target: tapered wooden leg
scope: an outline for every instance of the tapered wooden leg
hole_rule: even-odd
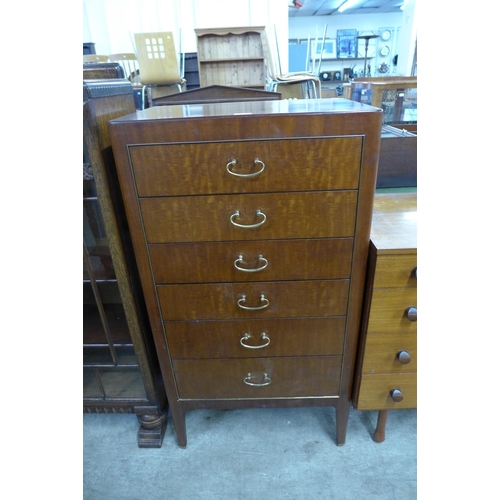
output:
[[[178,404],[174,404],[170,406],[173,423],[177,438],[178,444],[181,448],[185,448],[187,445],[186,427],[185,420],[185,413]]]
[[[346,438],[347,426],[349,410],[349,401],[342,399],[338,402],[336,409],[336,424],[337,446],[341,446],[345,444]]]
[[[374,433],[374,440],[377,442],[383,442],[385,439],[385,432],[389,411],[390,410],[382,410],[378,412],[377,426]]]

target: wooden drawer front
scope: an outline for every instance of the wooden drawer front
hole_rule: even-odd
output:
[[[193,283],[216,282],[254,281],[349,278],[350,274],[353,240],[349,238],[341,239],[303,240],[245,241],[236,242],[155,244],[149,246],[154,275],[157,283]],[[254,272],[248,271],[264,268]]]
[[[166,322],[165,327],[171,357],[175,359],[260,357],[340,355],[343,351],[345,320],[344,316],[333,318],[309,318],[218,321]],[[265,346],[258,348],[249,347]]]
[[[179,395],[180,399],[207,399],[230,398],[244,399],[284,397],[338,396],[339,392],[339,384],[342,358],[338,356],[334,357],[325,356],[321,357],[262,358],[188,360],[174,360],[173,362]],[[252,386],[245,383],[246,378],[248,382],[257,384],[271,382],[267,385],[261,386]]]
[[[164,198],[148,198],[140,200],[147,241],[151,243],[215,241],[238,240],[257,240],[299,238],[351,237],[354,233],[357,197],[357,191],[338,191],[283,194],[234,195],[222,196],[199,196]],[[243,228],[234,226],[229,219],[233,216],[234,222],[244,225],[253,225],[264,221],[264,215],[256,215],[259,209],[266,217],[264,224],[254,228]],[[239,218],[232,215],[239,211]]]
[[[375,410],[405,408],[417,408],[417,373],[403,374],[377,375],[363,375],[361,383],[357,407],[358,410]],[[390,394],[393,389],[399,389],[403,394],[403,400],[399,402],[394,402],[391,398]]]
[[[369,335],[366,339],[362,371],[363,374],[385,373],[408,373],[417,371],[417,334],[408,333],[406,334],[378,335]],[[402,351],[406,351],[410,357],[410,361],[406,364],[402,364],[398,359],[398,354]]]
[[[417,321],[413,322],[408,319],[406,312],[409,307],[417,307],[417,288],[396,288],[392,289],[374,289],[372,299],[367,334],[379,333],[383,334],[392,333],[415,333],[417,330]]]
[[[401,254],[395,255],[378,255],[373,287],[376,288],[401,287],[417,287],[417,279],[412,272],[417,265],[417,255],[416,254],[405,255]]]
[[[164,320],[207,320],[216,319],[310,317],[342,316],[346,314],[349,280],[334,280],[330,281],[307,281],[213,284],[181,285],[162,285],[157,287],[159,299]],[[266,304],[266,300],[261,300],[261,295],[265,296],[269,305],[261,310],[245,310],[236,303],[242,300],[243,295],[247,296],[244,302],[239,302],[246,307],[260,307]]]
[[[357,189],[359,180],[359,167],[361,159],[362,139],[358,137],[343,138],[319,138],[230,142],[211,143],[134,146],[130,147],[130,151],[139,197],[249,192],[304,191],[314,190]],[[264,171],[255,177],[243,178],[230,174],[225,166],[234,159],[237,163],[228,167],[232,171],[238,174],[251,174],[262,170],[262,164],[253,162],[256,158],[264,163]]]

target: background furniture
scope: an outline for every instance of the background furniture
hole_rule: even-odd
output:
[[[387,125],[383,125],[382,132],[376,188],[383,188],[417,187],[417,135],[408,131]]]
[[[349,86],[343,86],[348,93],[344,96],[356,101],[382,108],[384,111],[384,124],[399,128],[403,128],[413,133],[417,133],[417,77],[375,77],[371,78],[361,78],[353,80]]]
[[[261,38],[267,71],[270,81],[269,90],[277,90],[280,85],[285,87],[292,86],[300,88],[301,92],[299,98],[321,98],[321,83],[318,75],[306,71],[281,74],[274,50],[269,42],[265,29],[261,34]]]
[[[198,65],[198,58],[196,52],[190,52],[188,53],[184,53],[184,65],[185,63],[184,72],[184,77],[186,81],[186,86],[187,90],[192,90],[200,87],[200,81]]]
[[[196,29],[200,86],[217,85],[264,89],[266,85],[266,73],[263,50],[260,36],[264,29],[263,25],[258,27],[216,28]]]
[[[175,46],[174,39],[172,32],[151,32],[147,33],[135,33],[134,37],[137,56],[139,63],[141,83],[146,86],[146,91],[148,98],[148,104],[151,108],[153,98],[176,92],[180,92],[184,91],[186,82],[183,76],[183,57],[181,53],[181,61],[179,61]]]
[[[134,96],[136,105],[136,109],[144,109],[146,106],[146,99],[145,94],[146,86],[142,84],[140,75],[139,64],[135,53],[116,53],[108,56],[110,61],[117,62],[122,66],[124,73],[124,77],[132,83],[134,91]]]
[[[243,102],[216,104],[155,107],[111,121],[109,125],[119,177],[139,270],[179,445],[187,446],[184,411],[200,408],[226,408],[332,406],[336,408],[337,445],[345,443],[355,355],[359,329],[382,120],[381,110],[345,100],[317,100]]]
[[[374,437],[375,441],[384,441],[386,424],[389,410],[401,408],[416,408],[417,404],[417,209],[417,193],[377,193],[375,197],[366,285],[353,395],[354,406],[359,410],[379,410],[378,424]]]
[[[91,42],[83,42],[83,55],[90,54],[94,54],[96,53],[95,48],[95,44]]]
[[[264,91],[264,90],[240,88],[238,87],[229,87],[217,85],[201,87],[183,92],[178,94],[174,94],[158,98],[153,100],[153,106],[164,105],[187,104],[212,103],[217,103],[241,101],[246,101],[279,100],[281,97],[281,93]]]
[[[84,163],[83,181],[84,235],[83,254],[83,410],[90,413],[110,412],[135,413],[141,425],[138,435],[139,447],[161,447],[166,424],[167,403],[143,298],[131,245],[107,129],[107,120],[135,111],[132,84],[122,79],[84,81],[83,124]]]
[[[83,57],[83,62],[96,62],[94,63],[102,62],[106,62],[109,60],[107,55],[88,54],[84,54]]]
[[[83,80],[102,79],[124,79],[124,72],[121,64],[109,62],[99,63],[90,62],[86,63],[84,61],[83,66]]]

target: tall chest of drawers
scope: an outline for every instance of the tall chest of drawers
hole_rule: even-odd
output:
[[[275,101],[159,107],[151,108],[111,121],[109,127],[132,239],[179,446],[187,446],[185,411],[203,408],[226,408],[332,406],[336,409],[337,445],[345,442],[371,222],[382,117],[379,109],[342,99]]]
[[[417,199],[416,193],[392,193],[375,194],[373,218],[364,303],[353,394],[354,405],[359,410],[379,410],[378,421],[374,436],[375,441],[384,441],[386,424],[389,410],[416,408],[417,404]]]

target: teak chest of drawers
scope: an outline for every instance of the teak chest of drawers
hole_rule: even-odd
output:
[[[379,109],[342,99],[327,100],[265,101],[257,102],[155,107],[110,122],[112,142],[134,247],[179,446],[186,446],[185,410],[204,408],[334,406],[337,412],[337,444],[344,444],[361,311],[380,139],[382,115]]]
[[[379,410],[379,417],[374,439],[379,442],[384,441],[388,410],[400,408],[416,408],[417,404],[417,210],[416,193],[386,193],[375,195],[373,218],[364,305],[353,395],[354,406],[359,410]]]

